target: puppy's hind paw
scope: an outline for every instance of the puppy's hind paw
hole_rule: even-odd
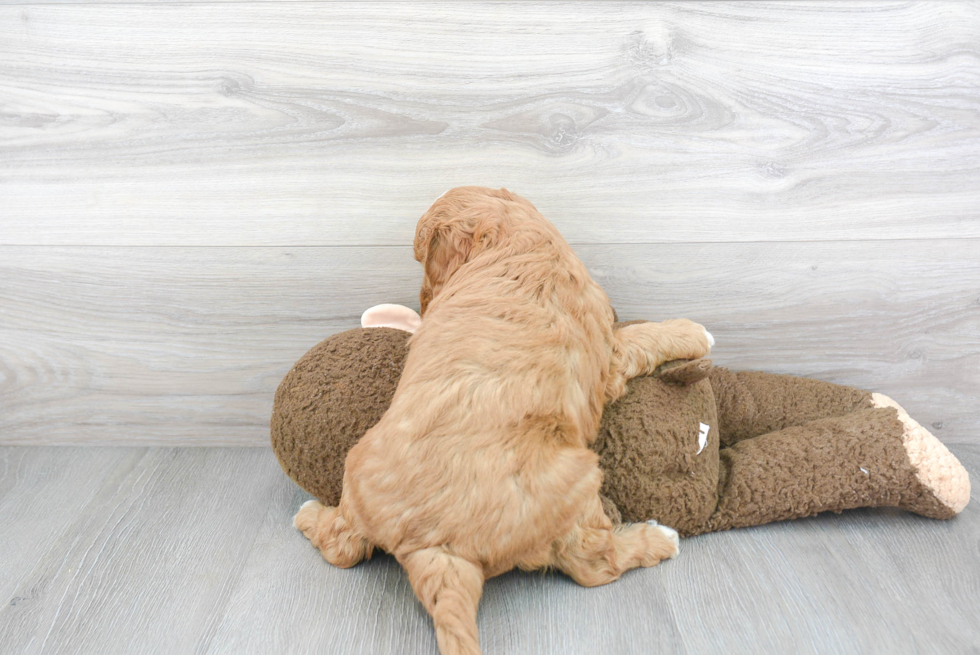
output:
[[[311,533],[317,526],[321,512],[327,509],[321,502],[315,499],[312,499],[305,502],[294,517],[293,521],[293,525],[302,532],[312,541]]]
[[[373,547],[364,537],[354,532],[348,524],[337,507],[328,507],[316,500],[310,500],[303,504],[293,519],[294,526],[306,536],[314,547],[318,548],[327,561],[340,568],[347,568],[356,564],[366,557],[370,558]]]
[[[673,552],[666,557],[669,559],[673,559],[679,554],[679,535],[677,531],[669,527],[659,524],[654,520],[649,520],[646,523],[658,531],[673,544]]]
[[[715,340],[712,334],[704,328],[704,332],[707,338],[709,348],[714,347],[715,343]]]

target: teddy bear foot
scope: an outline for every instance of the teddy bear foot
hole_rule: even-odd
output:
[[[932,434],[909,416],[907,412],[891,398],[875,392],[871,397],[876,408],[890,407],[897,411],[899,420],[903,425],[902,439],[906,454],[918,480],[943,505],[953,514],[961,512],[969,502],[971,490],[970,480],[967,471],[952,453]]]

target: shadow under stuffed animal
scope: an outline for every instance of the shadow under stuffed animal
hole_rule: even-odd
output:
[[[937,519],[949,519],[964,509],[971,494],[967,471],[945,446],[890,399],[880,394],[810,379],[756,372],[732,372],[703,359],[665,363],[654,375],[631,379],[625,396],[606,407],[594,446],[605,478],[602,489],[604,509],[613,522],[657,521],[687,536],[854,508],[892,506]],[[271,423],[271,444],[284,470],[298,485],[330,507],[339,503],[346,455],[363,434],[377,422],[391,403],[408,351],[408,339],[422,320],[408,307],[383,305],[365,311],[361,328],[333,335],[314,347],[296,363],[277,389]]]

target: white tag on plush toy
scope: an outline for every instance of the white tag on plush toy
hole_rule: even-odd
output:
[[[700,430],[698,439],[698,443],[699,447],[696,454],[700,454],[704,449],[707,445],[708,435],[710,428],[709,424],[699,423],[699,428]]]

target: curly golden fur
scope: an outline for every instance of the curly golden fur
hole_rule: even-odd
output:
[[[506,191],[464,186],[447,192],[419,219],[414,247],[425,273],[420,298],[423,320],[410,342],[409,355],[390,409],[348,454],[340,507],[330,509],[312,500],[296,516],[295,523],[332,564],[346,568],[369,556],[375,545],[394,555],[407,571],[415,593],[432,616],[443,654],[480,653],[475,618],[484,580],[512,569],[558,568],[585,586],[612,582],[630,567],[651,566],[677,553],[676,533],[660,526],[637,524],[614,529],[599,501],[601,473],[589,444],[595,439],[604,404],[621,396],[628,378],[649,373],[667,359],[703,357],[709,351],[709,336],[700,325],[684,320],[632,325],[614,332],[610,301],[558,232],[526,199]]]

